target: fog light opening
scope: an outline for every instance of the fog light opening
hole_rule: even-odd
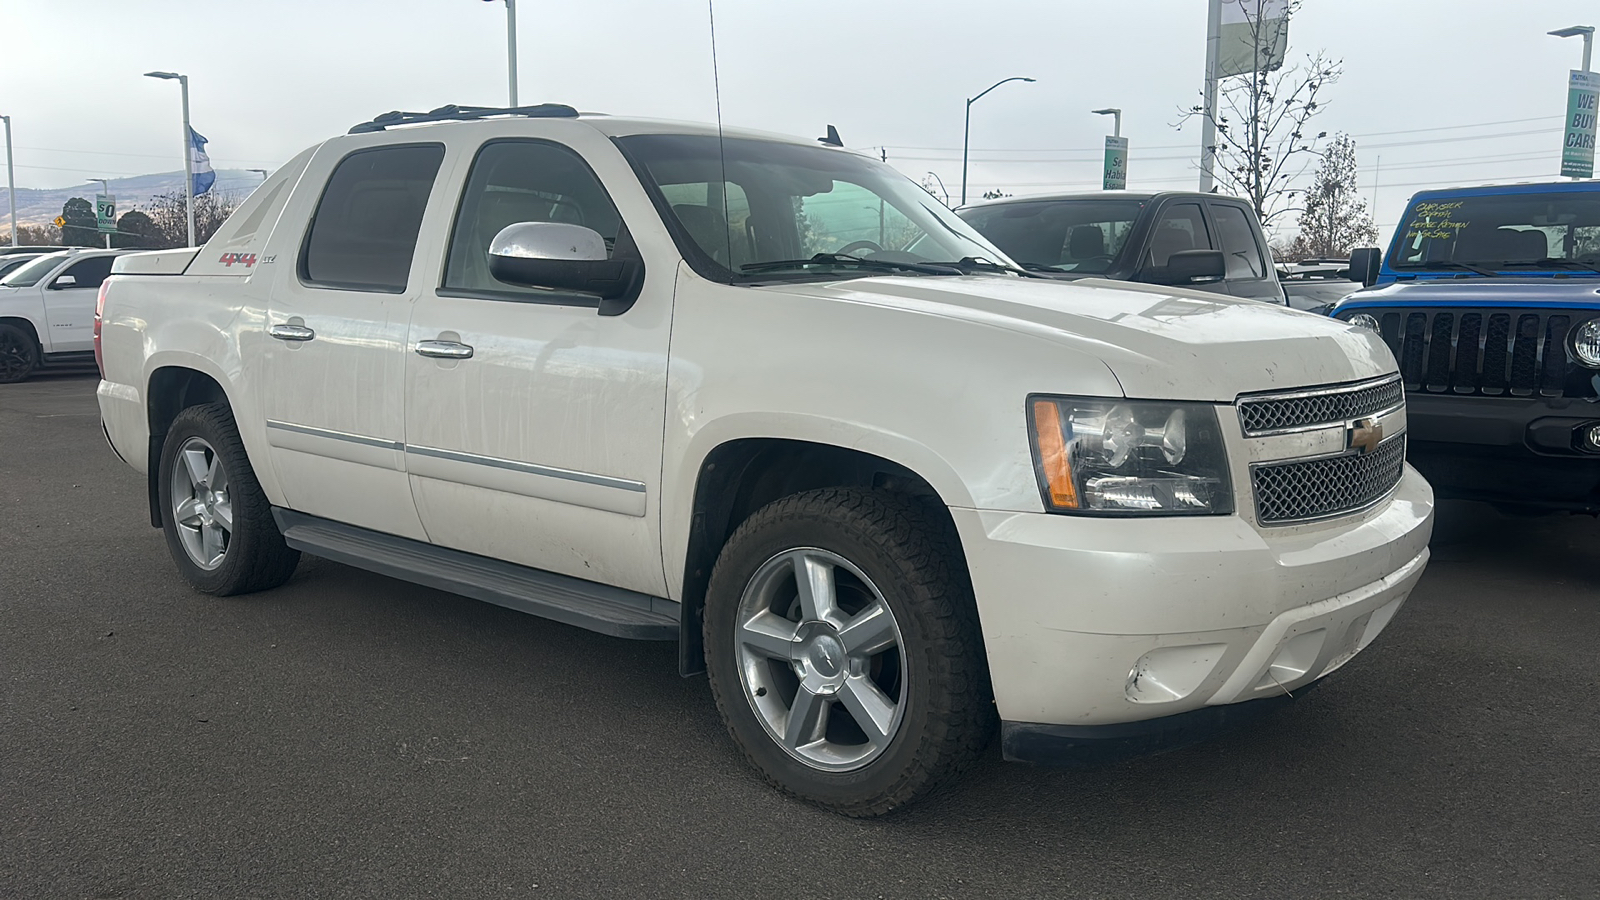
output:
[[[1592,424],[1581,429],[1582,433],[1581,445],[1583,449],[1591,452],[1600,453],[1600,424]]]

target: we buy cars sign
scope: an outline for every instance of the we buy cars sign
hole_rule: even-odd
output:
[[[1560,174],[1565,177],[1592,178],[1595,150],[1597,101],[1600,97],[1600,73],[1585,71],[1571,70],[1569,81],[1569,100]]]

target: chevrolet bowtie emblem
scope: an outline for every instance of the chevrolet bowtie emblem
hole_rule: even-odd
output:
[[[1383,425],[1376,419],[1371,417],[1355,420],[1348,429],[1347,446],[1351,449],[1359,448],[1363,454],[1375,450],[1383,438]]]

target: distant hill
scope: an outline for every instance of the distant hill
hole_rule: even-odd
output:
[[[18,188],[17,193],[17,216],[19,224],[46,225],[61,214],[64,205],[69,199],[80,197],[91,202],[101,189],[98,181],[79,186],[56,189],[34,189]],[[115,179],[110,182],[111,193],[117,198],[118,214],[146,205],[158,194],[183,190],[184,172],[178,171]],[[239,169],[216,170],[217,179],[211,190],[231,194],[240,201],[262,182],[260,174]],[[0,183],[0,230],[9,231],[6,187]]]

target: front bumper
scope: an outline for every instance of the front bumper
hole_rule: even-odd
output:
[[[1600,513],[1600,453],[1590,448],[1584,437],[1593,426],[1600,425],[1600,403],[1566,398],[1463,397],[1412,393],[1407,396],[1411,439],[1408,456],[1442,498],[1482,501],[1538,509]]]
[[[1341,666],[1375,639],[1399,609],[1425,569],[1433,510],[1432,491],[1409,467],[1388,500],[1356,516],[1300,526],[1261,529],[1235,517],[1103,519],[953,509],[977,598],[998,710],[1005,723],[1082,728],[1164,719],[1196,710],[1291,694]]]

